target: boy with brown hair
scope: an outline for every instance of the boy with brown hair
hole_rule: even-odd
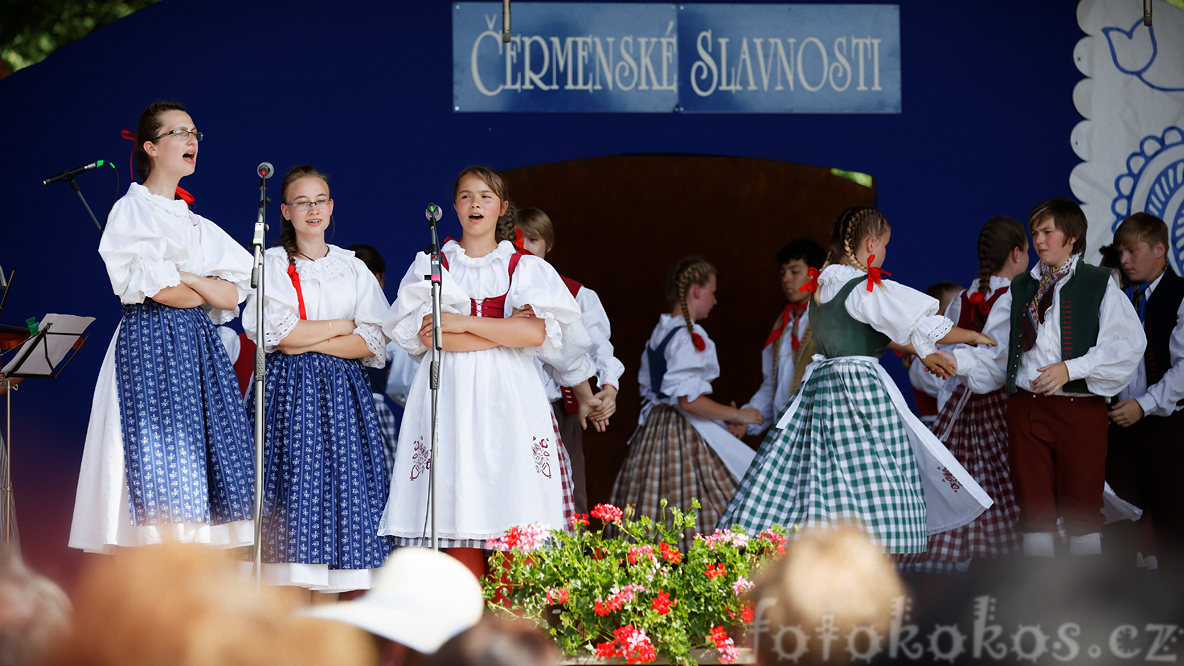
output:
[[[1117,397],[1109,412],[1110,422],[1107,477],[1117,492],[1146,511],[1153,523],[1155,548],[1162,563],[1178,566],[1184,532],[1184,496],[1178,492],[1179,475],[1184,466],[1184,450],[1180,445],[1180,433],[1184,428],[1184,280],[1173,272],[1167,262],[1169,243],[1168,230],[1164,220],[1140,211],[1124,220],[1115,232],[1114,245],[1119,250],[1121,267],[1130,284],[1126,292],[1143,327],[1147,344],[1133,380]]]
[[[1010,290],[993,307],[983,332],[1001,342],[997,348],[959,349],[954,352],[969,388],[978,394],[1006,385],[1012,476],[1021,515],[1020,523],[1025,555],[1053,557],[1058,518],[1069,538],[1069,555],[1100,555],[1107,438],[1107,400],[1131,382],[1146,344],[1138,318],[1106,270],[1083,263],[1087,222],[1078,204],[1059,196],[1035,206],[1027,223],[1039,264],[1013,280]]]

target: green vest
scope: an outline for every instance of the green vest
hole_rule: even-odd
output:
[[[850,281],[842,287],[836,296],[824,304],[817,304],[812,298],[809,307],[809,320],[817,351],[827,358],[843,356],[868,356],[878,359],[882,356],[890,341],[889,337],[871,327],[852,318],[845,308],[845,302],[852,289],[866,282],[866,277],[859,277]]]
[[[1100,308],[1110,277],[1108,270],[1086,264],[1080,259],[1074,273],[1059,291],[1059,318],[1061,338],[1061,360],[1065,361],[1082,356],[1096,344],[1100,325]],[[1032,277],[1029,271],[1013,279],[1010,291],[1012,295],[1011,318],[1006,384],[1007,394],[1014,394],[1016,390],[1016,377],[1022,352],[1020,348],[1020,325],[1022,317],[1026,317],[1028,304],[1034,299],[1039,287],[1039,281]],[[1090,394],[1089,390],[1083,378],[1065,383],[1061,390],[1067,393]]]

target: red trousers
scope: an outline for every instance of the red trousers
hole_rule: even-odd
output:
[[[1058,516],[1063,519],[1064,528],[1069,537],[1099,532],[1105,521],[1101,512],[1105,479],[1108,429],[1107,407],[1103,398],[1096,396],[1045,396],[1020,389],[1009,398],[1008,415],[1012,479],[1021,513],[1019,528],[1021,532],[1054,532]]]

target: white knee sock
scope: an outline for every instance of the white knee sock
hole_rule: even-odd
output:
[[[1031,532],[1022,534],[1023,542],[1023,552],[1026,557],[1036,557],[1051,558],[1055,557],[1054,538],[1053,532]]]

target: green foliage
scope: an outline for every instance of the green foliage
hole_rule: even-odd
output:
[[[537,525],[516,527],[490,545],[498,549],[489,560],[489,573],[483,583],[490,609],[532,619],[549,632],[564,653],[574,656],[623,657],[630,663],[651,663],[659,653],[675,664],[695,663],[695,653],[707,649],[725,663],[736,658],[735,641],[727,634],[740,635],[752,619],[753,607],[746,594],[756,569],[784,553],[785,535],[779,528],[751,538],[738,531],[717,531],[710,536],[696,535],[685,554],[676,547],[685,530],[694,530],[695,512],[668,508],[663,501],[663,521],[644,516],[634,518],[632,506],[622,510],[600,504],[590,514],[575,517],[571,530],[546,530]],[[600,530],[588,529],[592,519],[600,521]]]
[[[58,49],[113,21],[151,4],[158,0],[1,0],[0,6],[0,57],[14,71],[39,62]]]

